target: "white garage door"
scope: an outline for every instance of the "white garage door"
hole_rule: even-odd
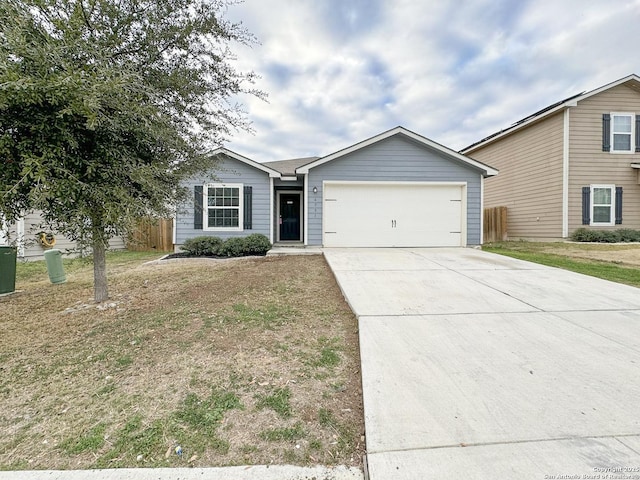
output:
[[[411,247],[464,246],[466,242],[466,185],[458,183],[388,182],[325,182],[323,188],[324,209],[323,216],[323,244],[327,247]]]

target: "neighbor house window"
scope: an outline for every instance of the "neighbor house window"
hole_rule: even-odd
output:
[[[615,199],[615,185],[591,185],[591,225],[614,225]]]
[[[628,113],[611,113],[611,151],[616,152],[629,153],[634,151],[633,139],[634,137],[634,114]]]
[[[204,229],[209,230],[243,230],[243,184],[208,184],[204,190],[203,199]]]

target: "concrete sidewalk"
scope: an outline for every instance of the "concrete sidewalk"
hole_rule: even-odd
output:
[[[640,289],[471,249],[324,249],[326,257],[359,320],[369,475],[372,480],[440,478],[492,479],[596,478],[617,473],[640,476]]]
[[[0,480],[149,480],[363,480],[363,472],[356,468],[335,467],[259,466],[239,466],[220,468],[156,468],[92,470],[70,471],[30,471],[0,472]]]

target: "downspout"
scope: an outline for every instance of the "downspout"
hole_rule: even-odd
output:
[[[569,205],[569,138],[570,116],[570,107],[567,107],[564,111],[563,134],[563,153],[562,182],[562,238],[566,238],[569,236],[568,227]]]

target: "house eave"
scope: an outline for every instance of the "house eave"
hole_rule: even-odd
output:
[[[223,147],[217,149],[212,152],[213,155],[224,155],[239,161],[255,168],[264,172],[268,174],[270,178],[281,178],[281,173],[277,171],[252,160],[228,149]]]

